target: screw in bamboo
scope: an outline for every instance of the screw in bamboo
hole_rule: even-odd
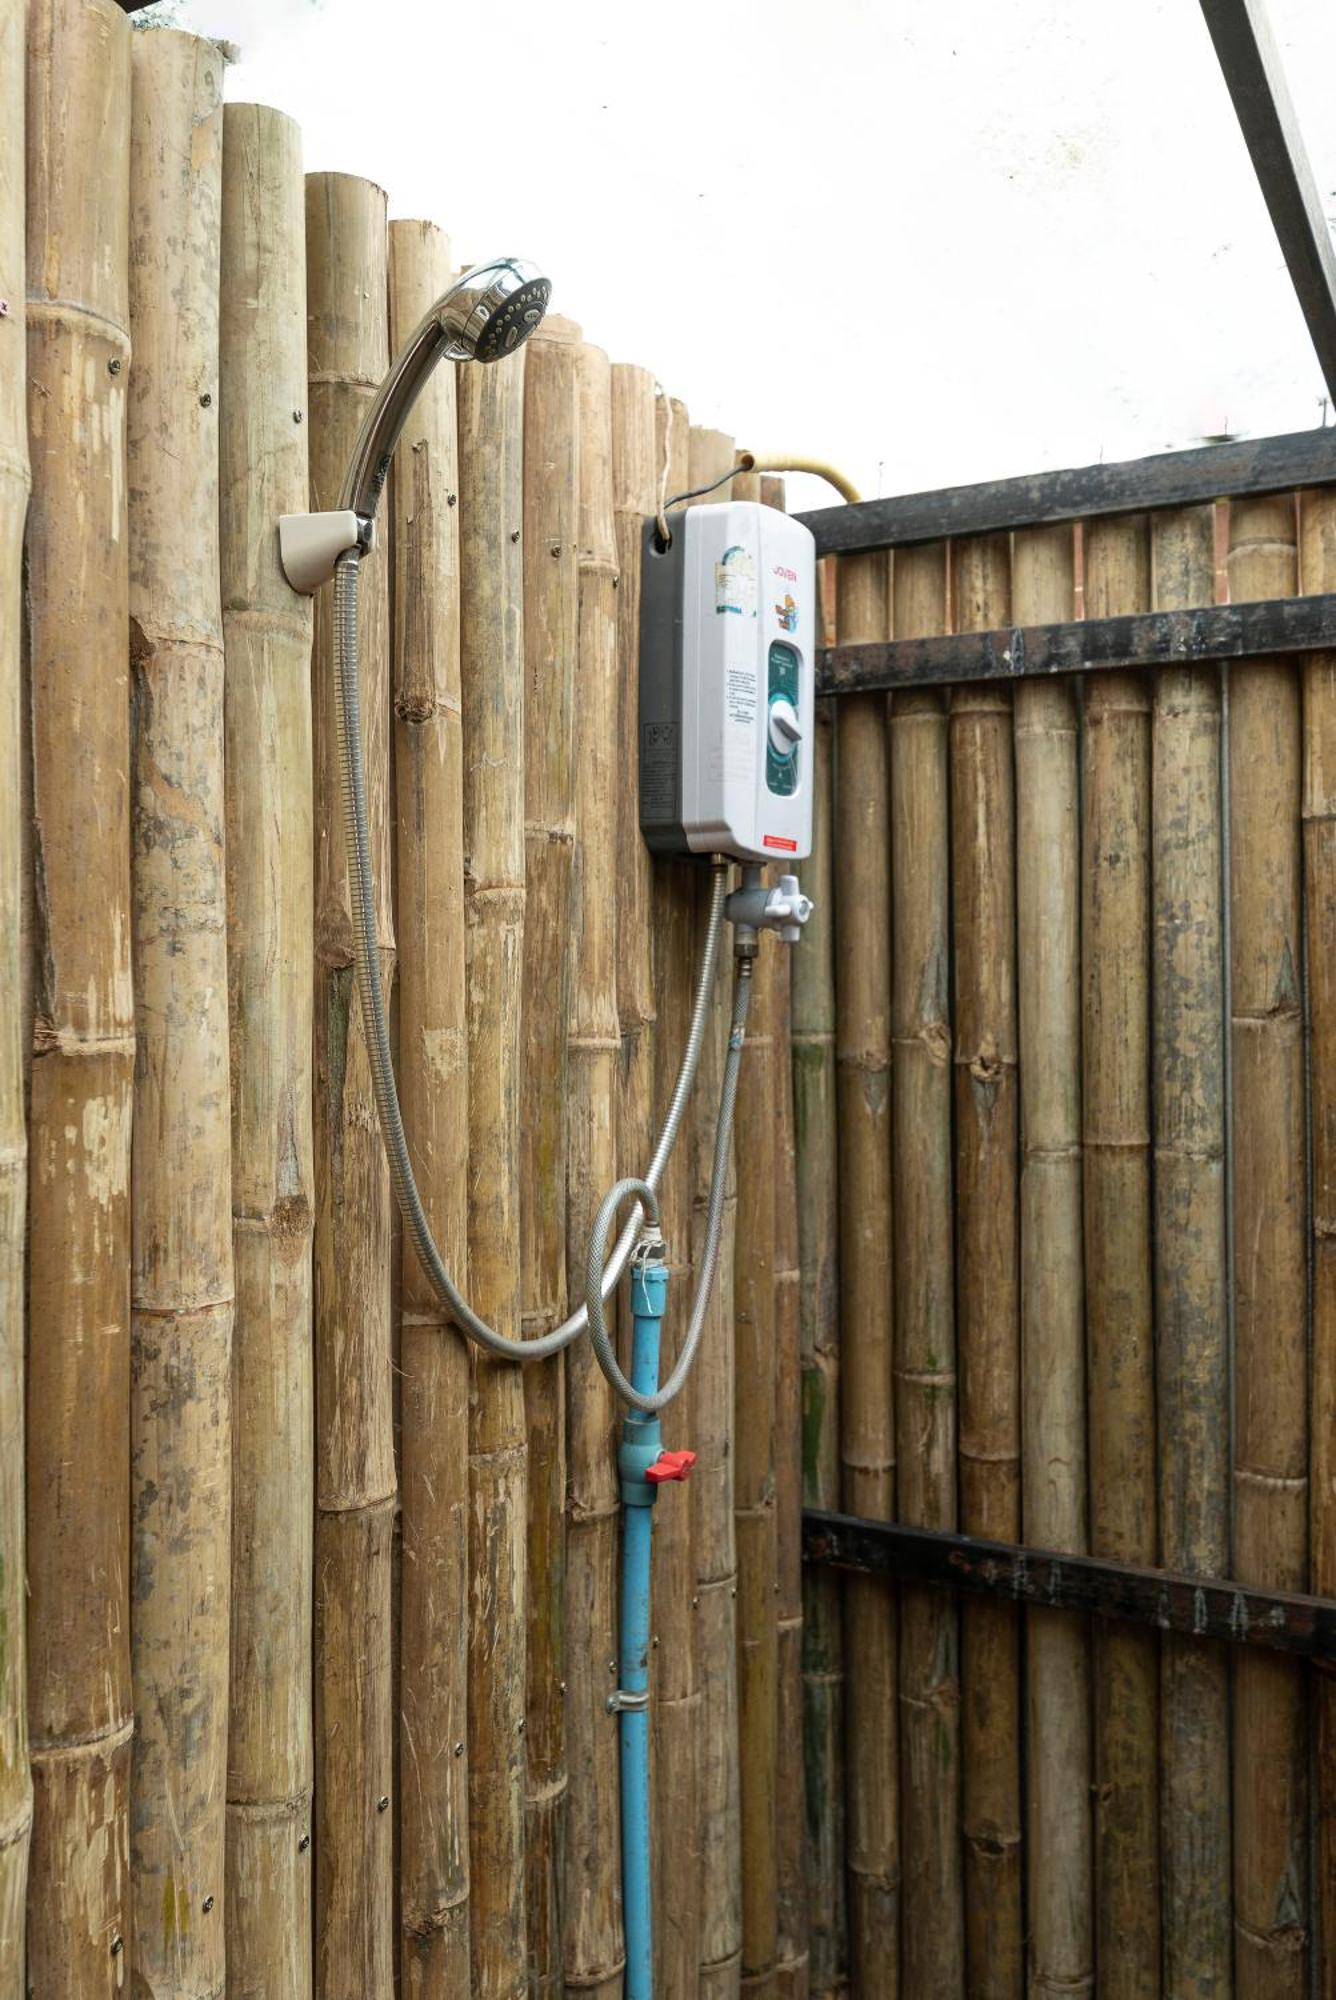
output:
[[[940,1530],[956,1526],[956,1390],[952,1250],[951,1074],[952,1036],[949,1014],[948,762],[946,709],[938,690],[899,693],[891,704],[893,1163],[896,1199],[895,1292],[895,1387],[899,1519]],[[963,1993],[964,1943],[961,1895],[958,1612],[952,1600],[922,1587],[901,1590],[899,1662],[903,1879],[902,1982],[906,2000]],[[899,552],[893,577],[894,627],[902,638],[946,629],[946,552],[940,544]]]
[[[1077,1553],[1087,1546],[1087,1501],[1080,1119],[1079,773],[1076,699],[1070,682],[1026,680],[1014,689],[1018,1008],[1022,1145],[1021,1161],[1022,1525],[1026,1542]],[[1062,1611],[1027,1613],[1026,1823],[1030,1990],[1037,2000],[1094,1990],[1088,1620]],[[1074,542],[1069,525],[1017,532],[1012,554],[1012,617],[1024,623],[1070,620],[1074,614]]]
[[[122,1982],[129,1915],[128,1795],[132,1722],[129,1647],[129,1195],[134,1036],[131,966],[125,403],[128,376],[129,23],[110,0],[46,0],[27,9],[28,422],[33,481],[26,542],[25,616],[33,763],[34,988],[28,1205],[27,1550],[28,1715],[35,1804],[28,1887],[28,1978],[33,1987],[78,1999],[115,1994]]]
[[[24,1535],[24,1267],[27,1179],[24,1062],[20,914],[25,792],[20,677],[20,637],[23,537],[30,485],[26,398],[24,87],[25,9],[20,0],[0,3],[0,292],[10,307],[0,335],[0,706],[0,989],[7,997],[0,1023],[0,2000],[22,2000],[25,1991],[24,1912],[33,1795],[28,1756],[23,1630],[26,1613]]]
[[[835,707],[833,849],[841,861],[833,896],[835,1033],[838,1146],[839,1359],[841,1499],[849,1513],[890,1520],[895,1512],[891,1137],[890,803],[886,700],[878,694],[843,697]],[[899,1720],[897,1710],[898,1605],[894,1593],[878,1580],[845,1578],[843,1636],[849,1967],[851,1990],[895,1997],[900,1989]],[[888,558],[862,555],[841,559],[838,569],[837,637],[841,644],[885,639],[890,629]]]
[[[1312,1283],[1311,1590],[1325,1596],[1336,1595],[1336,1211],[1336,955],[1332,949],[1332,914],[1336,907],[1336,653],[1309,655],[1303,666],[1303,854],[1308,938],[1312,1176]],[[1315,1817],[1317,1821],[1315,1915],[1320,1940],[1319,1988],[1324,2000],[1336,1996],[1336,1682],[1325,1672],[1313,1676]],[[1301,588],[1307,592],[1336,589],[1336,492],[1327,487],[1301,495]]]
[[[290,590],[278,561],[274,519],[307,505],[304,204],[300,133],[291,119],[266,107],[234,103],[223,118],[219,396],[220,558],[224,649],[229,989],[232,1048],[232,1237],[237,1299],[233,1346],[231,1673],[229,1713],[225,1930],[229,1980],[237,1991],[310,1994],[312,1741],[311,1637],[314,1479],[312,1413],[312,811],[309,601]]]
[[[524,1041],[521,1089],[520,1245],[523,1324],[527,1336],[542,1336],[559,1323],[567,1308],[566,1187],[567,1040],[570,992],[574,841],[578,608],[579,405],[577,371],[579,328],[550,314],[526,349],[524,435],[525,856]],[[560,1993],[563,1981],[561,1846],[567,1790],[563,1685],[566,1674],[564,1636],[566,1460],[565,1359],[559,1356],[524,1371],[528,1448],[527,1618],[528,1638],[526,1857],[530,1993]]]
[[[393,1951],[393,1811],[379,1800],[392,1799],[391,1560],[396,1488],[392,1433],[390,1288],[391,1197],[353,973],[351,912],[340,801],[333,681],[332,591],[316,596],[312,675],[315,841],[314,1307],[316,1412],[315,1616],[316,1990],[319,2000],[383,1999],[389,1992]],[[354,176],[315,173],[306,178],[307,337],[311,505],[334,507],[363,416],[388,364],[386,204],[382,190]],[[389,894],[389,564],[382,554],[365,562],[360,581],[360,670],[380,975],[387,996],[394,979],[394,946]]]
[[[466,1281],[468,1128],[465,981],[456,411],[455,370],[439,367],[411,413],[391,473],[396,903],[401,1102],[419,1186],[449,1269]],[[467,1991],[470,1983],[467,1723],[469,1354],[410,1247],[404,1254],[399,1325],[401,1510],[399,1876],[402,1986],[408,2000],[436,2000]],[[433,223],[408,219],[389,225],[389,347],[397,353],[450,279],[449,239]]]
[[[832,786],[832,703],[817,703],[813,758],[813,849],[801,872],[814,906],[792,965],[791,1050],[795,1147],[796,1241],[800,1274],[802,1502],[828,1510],[839,1506],[839,1386],[835,1065],[835,1001],[833,955]],[[809,1977],[813,2000],[827,2000],[845,1984],[848,1956],[844,1855],[843,1659],[840,1586],[837,1577],[815,1566],[803,1573],[802,1711],[808,1899]]]
[[[1094,675],[1084,698],[1082,799],[1083,1179],[1092,1548],[1096,1554],[1145,1565],[1156,1561],[1155,1413],[1151,1228],[1149,1031],[1151,734],[1149,688],[1140,673]],[[1102,1994],[1141,1995],[1158,1982],[1161,1950],[1158,1830],[1158,1641],[1153,1631],[1101,1621],[1094,1642],[1096,1954]],[[1146,610],[1150,602],[1149,530],[1144,515],[1088,522],[1085,529],[1085,613],[1092,617]]]
[[[950,794],[956,1030],[955,1038],[957,1331],[960,1370],[959,1469],[961,1525],[965,1532],[1007,1541],[1019,1541],[1021,1529],[1017,1051],[1015,929],[1015,821],[1012,696],[1009,688],[955,688],[950,705]],[[1025,1988],[1021,1864],[1019,1617],[1009,1606],[966,1599],[961,1602],[962,1768],[966,1949],[971,1993],[983,2000],[1016,2000]],[[1010,623],[1010,548],[1006,534],[962,540],[952,548],[953,630],[982,630]]]
[[[1308,1520],[1306,1203],[1300,856],[1301,738],[1299,669],[1293,662],[1266,659],[1231,665],[1228,681],[1228,799],[1233,1186],[1232,1240],[1234,1307],[1234,1567],[1240,1581],[1285,1589],[1306,1587]],[[1296,1665],[1248,1647],[1235,1658],[1233,1689],[1234,1923],[1235,1989],[1239,2000],[1285,2000],[1308,1991],[1308,1752],[1303,1674]],[[1296,533],[1293,495],[1234,501],[1229,516],[1228,577],[1234,601],[1289,595],[1296,586]]]
[[[737,1200],[735,1153],[730,1157],[718,1264],[699,1354],[688,1391],[691,1441],[699,1456],[690,1483],[696,1568],[698,1674],[702,1693],[699,1742],[700,1912],[698,1981],[701,2000],[722,2000],[738,1991],[742,1928],[737,1631],[738,1560],[734,1511],[734,1283]],[[733,972],[730,935],[721,947],[714,1013],[704,1042],[690,1123],[693,1154],[692,1257],[700,1270]],[[714,429],[689,427],[686,484],[690,491],[719,479],[734,462],[733,439]],[[695,962],[699,963],[708,890],[703,873],[696,880]],[[723,487],[698,503],[707,504],[726,495]]]
[[[523,446],[524,360],[522,354],[486,367],[463,367],[458,378],[461,675],[464,746],[464,865],[469,1086],[468,1274],[473,1306],[493,1325],[514,1338],[521,1327],[519,1240],[519,1102],[525,901],[524,856]],[[470,1923],[474,1990],[479,2000],[516,2000],[527,1991],[524,1844],[526,1657],[526,1449],[524,1381],[516,1365],[473,1354],[469,1449],[469,1789]]]
[[[698,1813],[702,1697],[697,1658],[696,1569],[690,1490],[666,1497],[656,1509],[653,1537],[652,1615],[659,1644],[652,1652],[651,1706],[655,1763],[653,1839],[656,1991],[694,1996],[697,1989],[701,1900],[700,1833]],[[688,1033],[693,997],[693,916],[700,864],[673,860],[654,866],[651,910],[656,1007],[654,1058],[656,1130],[662,1128]],[[660,1200],[670,1276],[670,1310],[664,1325],[663,1374],[675,1363],[693,1289],[691,1125],[689,1119],[663,1175]],[[669,496],[688,487],[688,415],[680,401],[660,397],[653,409],[655,446],[648,486],[637,489],[648,510],[657,504],[666,461]],[[632,504],[638,495],[629,472],[643,453],[643,432],[634,458],[629,444],[630,414],[625,395],[631,375],[614,367],[614,461],[620,496]],[[666,1420],[673,1444],[697,1445],[691,1422],[691,1385]],[[633,572],[623,557],[623,594]],[[634,665],[622,660],[623,686]]]
[[[582,1291],[585,1252],[598,1203],[617,1175],[617,1082],[621,1048],[617,1012],[617,854],[618,808],[617,563],[613,502],[611,373],[606,354],[588,344],[579,347],[579,686],[576,767],[576,855],[569,1041],[568,1286],[575,1297]],[[605,1703],[615,1686],[615,1578],[619,1501],[613,1446],[614,1399],[588,1342],[569,1353],[567,1380],[568,1511],[566,1596],[568,1800],[564,1876],[566,1981],[598,1995],[620,1992],[622,1967],[616,1730]]]
[[[224,1874],[230,1583],[232,1248],[224,769],[224,670],[219,561],[218,360],[223,57],[215,43],[168,29],[135,36],[132,63],[130,318],[133,353],[127,415],[132,701],[132,882],[137,1041],[132,1195],[131,1642],[136,1719],[131,1786],[132,1985],[210,1999],[224,1990]]]
[[[1157,1385],[1160,1560],[1170,1569],[1202,1575],[1229,1574],[1229,1381],[1224,1154],[1224,1065],[1220,678],[1213,666],[1160,669],[1154,680],[1152,724],[1152,1085],[1154,1154],[1154,1296]],[[1232,1979],[1228,1664],[1222,1648],[1164,1633],[1161,1640],[1160,1721],[1164,1987],[1168,1996],[1228,1995]],[[1156,514],[1151,521],[1151,573],[1154,608],[1175,609],[1214,602],[1214,508],[1209,506]]]

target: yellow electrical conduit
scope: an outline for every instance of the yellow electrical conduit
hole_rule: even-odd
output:
[[[847,503],[858,503],[862,497],[855,485],[839,469],[820,459],[794,454],[741,451],[738,455],[735,471],[766,473],[796,472],[821,478],[834,488]]]

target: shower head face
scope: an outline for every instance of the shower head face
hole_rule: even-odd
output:
[[[479,267],[467,273],[444,302],[439,321],[448,354],[455,359],[489,363],[514,352],[538,327],[546,312],[551,292],[551,282],[532,265],[520,259],[507,258]]]

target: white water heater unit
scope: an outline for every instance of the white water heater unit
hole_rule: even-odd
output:
[[[639,771],[641,828],[650,850],[661,856],[724,853],[742,861],[793,864],[811,852],[816,586],[814,538],[805,526],[770,506],[727,500],[668,515],[671,538],[665,549],[653,520],[646,525],[642,560]]]

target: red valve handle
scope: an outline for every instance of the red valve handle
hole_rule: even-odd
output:
[[[655,1485],[670,1481],[685,1481],[696,1462],[697,1454],[689,1450],[663,1451],[657,1461],[646,1469],[645,1476],[646,1481]]]

